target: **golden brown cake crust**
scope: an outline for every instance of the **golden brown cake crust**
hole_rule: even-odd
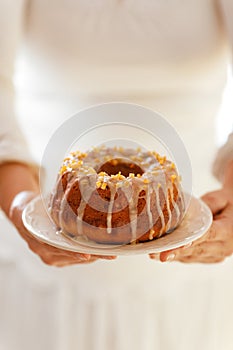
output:
[[[51,216],[56,225],[62,232],[71,237],[83,236],[98,243],[115,244],[124,244],[132,242],[143,242],[157,238],[175,229],[183,218],[184,210],[184,202],[178,174],[175,165],[164,157],[160,157],[156,152],[144,152],[140,150],[117,148],[110,148],[100,147],[87,153],[73,152],[64,161],[59,173],[57,182],[50,200],[50,210]]]

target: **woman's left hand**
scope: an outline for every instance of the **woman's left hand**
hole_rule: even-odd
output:
[[[57,248],[42,242],[35,238],[25,227],[22,220],[22,213],[27,203],[35,197],[36,193],[27,191],[17,194],[11,205],[9,216],[10,219],[17,229],[22,238],[27,242],[28,246],[34,253],[38,255],[45,264],[58,267],[62,267],[66,266],[71,265],[81,264],[94,262],[99,259],[103,259],[112,260],[116,258],[116,256],[106,256],[86,254],[82,253],[69,251],[62,249]]]
[[[202,197],[205,202],[211,209],[213,216],[213,222],[208,232],[199,239],[195,241],[190,245],[161,253],[159,257],[160,261],[164,262],[173,260],[188,263],[216,263],[222,261],[233,253],[233,187],[229,186],[228,188],[227,186],[220,190],[208,193]],[[157,259],[158,255],[150,254],[151,259]]]

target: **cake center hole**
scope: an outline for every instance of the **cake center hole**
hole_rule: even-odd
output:
[[[114,175],[119,173],[119,172],[126,177],[129,176],[130,173],[134,173],[135,175],[140,174],[141,176],[144,172],[141,167],[134,163],[134,162],[124,160],[117,158],[115,158],[108,161],[101,165],[97,172],[105,172],[109,175]]]

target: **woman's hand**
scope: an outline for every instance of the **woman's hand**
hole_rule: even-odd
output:
[[[197,262],[202,263],[214,263],[223,261],[227,257],[233,254],[233,162],[230,162],[226,171],[225,178],[222,189],[220,190],[208,193],[202,197],[205,202],[211,209],[213,216],[213,221],[212,225],[206,234],[202,237],[194,242],[189,246],[160,253],[160,260],[163,262],[173,260],[188,263],[193,263]],[[156,255],[152,254],[151,253],[150,258],[156,258]]]
[[[39,193],[38,181],[32,168],[24,164],[12,162],[10,163],[5,163],[0,165],[0,206],[5,213],[17,228],[21,236],[27,243],[30,249],[40,257],[42,261],[49,265],[58,266],[60,267],[68,265],[93,262],[100,258],[110,260],[115,258],[115,256],[101,256],[77,253],[56,248],[41,242],[32,236],[25,228],[22,221],[22,212],[28,202]]]
[[[18,194],[13,201],[10,209],[9,216],[10,219],[16,227],[21,236],[27,243],[30,249],[39,256],[44,263],[55,266],[60,267],[76,264],[93,262],[100,258],[105,259],[111,260],[115,258],[114,256],[101,256],[86,254],[72,252],[65,250],[59,249],[49,245],[41,242],[32,236],[26,229],[23,224],[22,219],[22,214],[23,210],[29,201],[33,199],[37,195],[33,192],[25,191]]]
[[[216,263],[222,261],[233,253],[233,193],[230,197],[230,194],[224,190],[218,190],[220,191],[211,192],[202,197],[202,198],[210,208],[213,214],[213,222],[211,227],[207,233],[199,239],[195,241],[189,246],[160,253],[160,260],[163,262],[173,260],[188,263],[193,263],[197,262],[202,263]],[[151,258],[154,258],[153,254],[151,254]]]

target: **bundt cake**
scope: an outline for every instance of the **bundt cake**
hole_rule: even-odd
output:
[[[125,244],[135,242],[145,242],[159,237],[174,230],[182,220],[184,213],[184,203],[180,180],[175,164],[155,152],[138,149],[125,149],[121,147],[107,148],[103,146],[92,150],[86,153],[78,152],[71,152],[69,156],[65,158],[59,172],[57,181],[50,199],[49,210],[52,219],[60,231],[72,238],[82,236],[97,243],[114,244]]]

